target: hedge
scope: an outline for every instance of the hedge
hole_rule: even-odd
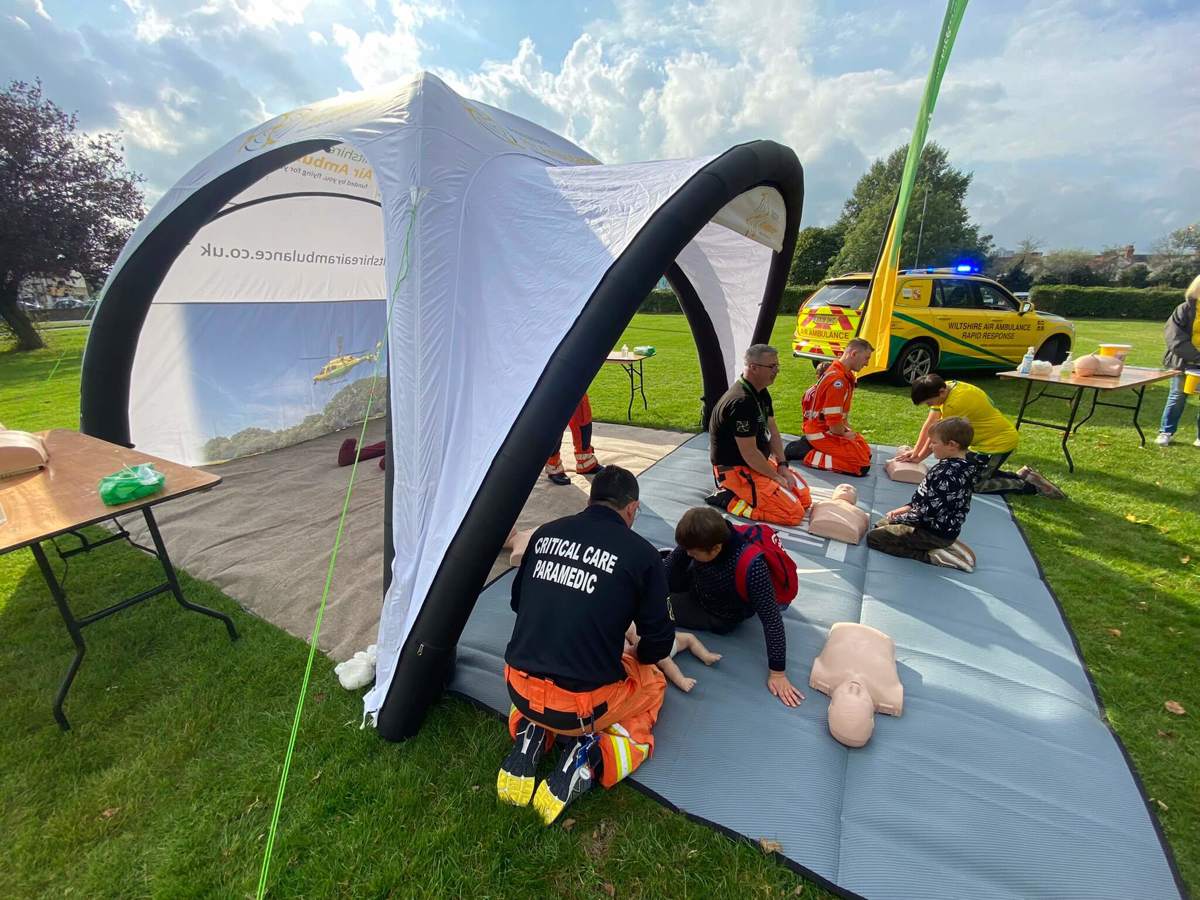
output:
[[[1122,318],[1165,321],[1177,305],[1184,300],[1183,291],[1178,289],[1113,287],[1085,287],[1070,285],[1036,285],[1030,293],[1037,310],[1057,314],[1068,318],[1098,318],[1113,319]]]
[[[681,309],[674,293],[669,290],[654,290],[647,297],[639,309],[640,313],[680,313]],[[790,286],[786,287],[778,310],[779,314],[794,314],[798,311],[801,304],[816,290],[817,286]]]

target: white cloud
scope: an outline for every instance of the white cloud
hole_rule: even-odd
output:
[[[27,30],[30,30],[30,26],[27,21],[19,16],[13,15],[9,16],[10,21]]]
[[[326,46],[328,42],[325,36],[321,32],[315,31],[309,31],[308,35],[310,43],[315,46]]]
[[[50,16],[44,7],[43,0],[25,0],[27,5],[31,6],[36,14],[47,21],[52,21]]]
[[[342,59],[359,85],[364,88],[373,88],[392,81],[411,76],[422,68],[422,55],[425,48],[417,33],[421,26],[434,19],[444,18],[449,14],[445,7],[433,4],[419,4],[392,0],[390,8],[394,23],[390,32],[374,30],[361,33],[342,23],[335,23],[332,27],[333,43],[343,50]]]

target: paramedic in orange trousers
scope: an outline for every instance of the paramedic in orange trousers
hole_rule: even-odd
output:
[[[780,367],[776,349],[766,344],[754,344],[746,350],[744,373],[714,406],[709,422],[710,456],[718,491],[706,498],[706,502],[736,516],[788,526],[799,525],[812,501],[807,483],[788,467],[768,388],[776,379]]]
[[[610,788],[649,758],[653,749],[652,728],[664,699],[666,680],[654,663],[670,655],[676,634],[669,611],[666,573],[659,551],[631,528],[639,506],[638,481],[628,470],[609,465],[592,480],[588,507],[583,512],[545,524],[534,532],[512,585],[511,606],[518,616],[505,655],[505,678],[512,703],[508,727],[515,743],[497,775],[498,798],[519,807],[532,803],[544,824],[551,824],[568,804],[598,781]],[[558,735],[569,742],[547,779],[536,785],[536,767]],[[641,637],[633,653],[624,654],[625,633],[632,621]]]
[[[859,477],[865,476],[870,470],[871,448],[863,437],[850,428],[849,418],[857,374],[869,361],[873,348],[865,339],[855,338],[848,342],[839,359],[833,361],[820,375],[817,382],[803,396],[803,437],[788,444],[784,452],[789,460],[801,460],[807,467]]]

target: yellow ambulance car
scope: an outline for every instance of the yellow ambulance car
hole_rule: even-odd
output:
[[[909,384],[934,370],[1007,369],[1015,368],[1030,346],[1034,347],[1038,359],[1061,362],[1074,343],[1074,324],[1059,316],[1037,312],[1029,300],[1019,301],[994,280],[969,272],[966,267],[901,270],[898,277],[889,348],[889,375],[897,384]],[[836,357],[855,333],[868,292],[870,274],[852,273],[831,280],[809,297],[800,309],[793,338],[793,356],[819,361]]]

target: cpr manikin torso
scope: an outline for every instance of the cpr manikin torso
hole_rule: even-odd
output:
[[[825,537],[852,544],[859,543],[869,527],[869,514],[857,507],[857,489],[848,484],[841,484],[834,489],[831,500],[819,500],[813,505],[809,525],[809,532],[820,537]]]
[[[873,732],[875,711],[899,717],[903,704],[903,687],[897,675],[894,642],[889,636],[869,626],[856,623],[841,622],[833,625],[824,648],[813,664],[810,686],[829,695],[831,699],[828,716],[830,732],[835,739],[847,746],[860,747],[866,744]]]
[[[1082,376],[1095,376],[1116,377],[1121,375],[1125,363],[1117,356],[1104,356],[1096,354],[1090,354],[1075,360],[1074,371],[1075,375]]]
[[[927,468],[923,462],[903,462],[894,458],[885,463],[885,471],[891,480],[902,483],[920,484],[927,473]],[[902,452],[912,449],[906,446],[898,448]]]

